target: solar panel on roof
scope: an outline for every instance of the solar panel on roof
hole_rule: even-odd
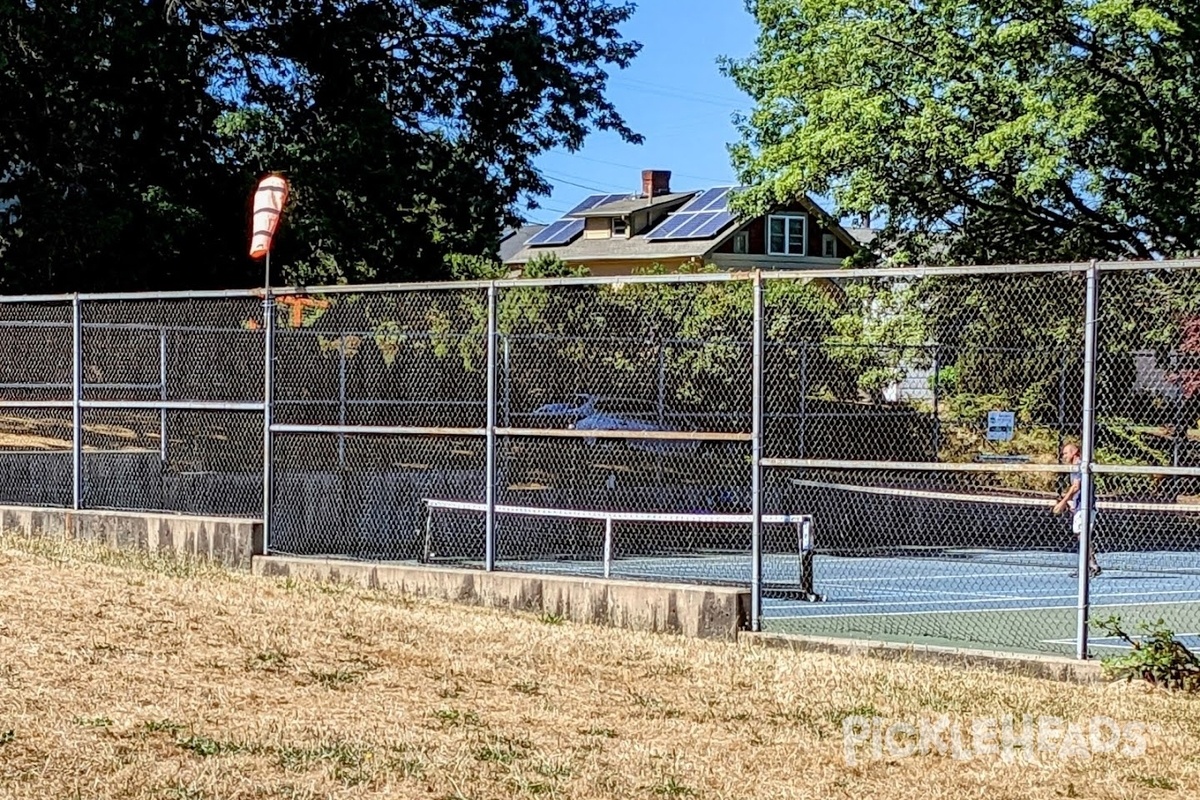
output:
[[[561,219],[549,225],[529,239],[526,243],[526,247],[557,245],[567,244],[583,232],[585,222],[581,219]]]
[[[687,216],[672,215],[654,229],[646,234],[646,238],[651,240],[662,238],[669,238],[673,232],[687,221]]]
[[[709,205],[719,201],[729,193],[730,189],[727,187],[720,187],[707,190],[680,209],[678,213],[682,213],[707,210],[724,210],[722,209],[708,209]]]
[[[647,234],[645,238],[651,241],[659,241],[673,239],[708,238],[714,236],[734,221],[734,216],[729,211],[729,197],[736,187],[718,187],[704,191],[677,211],[670,215],[658,226]]]
[[[722,192],[712,199],[709,203],[704,206],[703,210],[708,211],[727,211],[729,198],[733,188],[725,188]]]
[[[566,216],[582,212],[603,205],[620,200],[625,199],[629,196],[626,192],[621,194],[602,194],[590,195],[569,211],[567,212]]]
[[[671,238],[688,238],[694,235],[696,231],[706,223],[710,222],[715,215],[708,212],[700,212],[687,215],[684,223],[671,234]]]
[[[707,238],[715,235],[735,220],[734,216],[725,210],[720,212],[715,212],[712,217],[699,228],[693,231],[693,235],[698,238]]]
[[[678,212],[670,216],[653,230],[646,234],[645,238],[650,241],[696,238],[711,238],[734,221],[733,215],[725,211],[709,211],[707,212]]]

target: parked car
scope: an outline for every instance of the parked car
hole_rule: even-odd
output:
[[[593,413],[570,425],[576,430],[615,431],[671,431],[676,429],[658,421],[658,409],[646,407],[639,411],[637,406],[649,406],[643,401],[613,398],[607,398],[598,402]],[[699,447],[699,441],[652,439],[625,439],[625,445],[632,449],[661,454],[694,451]],[[587,439],[588,444],[593,444],[596,439]]]
[[[576,422],[593,414],[599,399],[598,395],[581,393],[572,396],[570,400],[563,402],[545,404],[533,410],[529,415],[542,423],[548,422],[569,423]]]

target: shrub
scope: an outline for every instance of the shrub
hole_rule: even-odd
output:
[[[1162,618],[1151,624],[1143,622],[1138,627],[1143,635],[1136,639],[1125,632],[1118,615],[1093,621],[1093,625],[1109,636],[1120,638],[1131,646],[1131,652],[1102,659],[1102,668],[1107,676],[1114,680],[1139,678],[1153,685],[1175,690],[1194,692],[1200,691],[1200,658],[1175,638],[1174,632],[1167,628]]]

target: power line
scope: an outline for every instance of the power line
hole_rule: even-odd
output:
[[[546,211],[561,214],[565,214],[569,213],[570,209],[559,208],[551,206],[539,205],[537,209],[528,209],[535,212],[540,211]]]
[[[566,177],[546,172],[542,172],[543,176],[556,182],[563,183],[583,189],[606,194],[620,191],[620,189],[616,189],[614,184],[609,184],[610,188],[603,188],[593,185],[589,185],[575,182]],[[590,179],[577,176],[569,176],[578,178],[580,180],[588,180]]]
[[[670,91],[734,103],[743,102],[746,98],[703,91],[687,87],[625,76],[620,76],[616,80],[663,90]]]
[[[659,84],[631,79],[613,79],[612,83],[632,91],[655,95],[701,104],[714,105],[734,110],[736,106],[743,105],[745,100],[722,96]]]
[[[564,151],[557,151],[555,155],[561,155],[581,160],[604,165],[625,168],[635,170],[639,170],[645,168],[634,165],[594,158]],[[721,184],[729,183],[731,179],[729,177],[719,178],[711,176],[700,175],[677,172],[673,172],[674,176],[694,179],[707,182],[709,181]]]

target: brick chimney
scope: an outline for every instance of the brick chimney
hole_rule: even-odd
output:
[[[646,197],[655,197],[670,193],[670,180],[671,172],[658,170],[644,170],[642,173],[642,195]]]

